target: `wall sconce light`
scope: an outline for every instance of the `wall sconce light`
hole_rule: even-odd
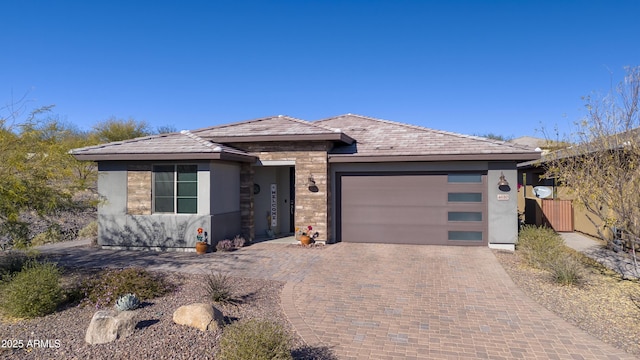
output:
[[[499,180],[498,185],[498,189],[504,192],[509,192],[510,190],[510,186],[503,173],[502,171]]]
[[[316,184],[316,182],[312,174],[310,174],[308,178],[308,189],[312,192],[318,192],[319,190]]]

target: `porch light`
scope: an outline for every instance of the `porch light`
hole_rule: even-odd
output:
[[[310,174],[308,178],[308,184],[307,184],[309,191],[314,192],[318,192],[319,190],[317,186],[314,178],[312,174]]]
[[[312,174],[310,174],[308,178],[308,187],[316,186],[316,183],[314,178]]]
[[[498,189],[504,192],[506,192],[510,191],[510,186],[503,173],[502,171],[499,180],[498,185]]]

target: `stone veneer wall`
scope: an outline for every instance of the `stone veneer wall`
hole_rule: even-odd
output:
[[[255,239],[254,208],[253,180],[254,176],[254,167],[249,163],[242,163],[240,171],[240,201],[241,223],[241,231],[243,236],[251,240]]]
[[[263,160],[295,161],[295,228],[302,228],[311,225],[320,234],[317,240],[331,242],[331,230],[329,226],[329,199],[328,162],[327,152],[332,144],[328,142],[272,142],[270,143],[233,143],[229,145],[251,153]],[[250,165],[243,164],[241,171],[241,199],[242,229],[243,233],[248,234],[251,239],[255,239],[255,233],[253,203],[253,170]],[[308,184],[310,175],[314,178],[317,188],[316,192],[310,190]]]
[[[152,183],[152,174],[150,165],[129,165],[127,168],[127,214],[134,215],[151,215],[152,199],[151,193]]]

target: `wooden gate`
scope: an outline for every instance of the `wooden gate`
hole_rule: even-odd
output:
[[[542,211],[544,219],[543,220],[544,224],[551,227],[558,232],[570,232],[574,231],[573,217],[572,200],[542,199]]]

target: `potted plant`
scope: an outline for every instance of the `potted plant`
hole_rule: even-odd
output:
[[[299,230],[299,229],[300,228],[296,228],[297,233],[299,231],[299,234],[298,239],[302,245],[308,245],[314,242],[315,242],[315,237],[316,239],[319,235],[318,231],[314,232],[313,233],[313,228],[310,224],[306,229]]]
[[[199,254],[204,254],[207,252],[208,248],[208,244],[205,238],[206,234],[203,235],[203,231],[202,227],[197,229],[197,234],[196,239],[197,237],[196,248],[196,253]]]

